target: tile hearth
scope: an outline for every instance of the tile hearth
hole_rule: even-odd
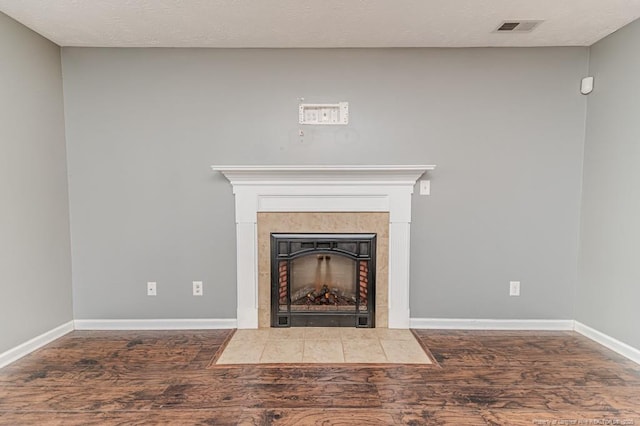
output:
[[[410,330],[378,328],[369,329],[349,328],[326,328],[302,327],[300,328],[266,328],[250,330],[237,330],[217,361],[215,365],[242,364],[264,364],[333,363],[412,364],[431,364],[431,361]]]

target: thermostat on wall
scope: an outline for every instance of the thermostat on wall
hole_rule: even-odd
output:
[[[325,125],[326,124],[333,125],[348,124],[349,115],[348,110],[348,102],[342,102],[334,104],[299,104],[299,124]]]

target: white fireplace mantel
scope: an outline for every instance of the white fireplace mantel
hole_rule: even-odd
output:
[[[221,173],[231,182],[235,196],[237,249],[237,316],[238,328],[258,328],[258,316],[257,212],[389,212],[389,328],[409,328],[409,243],[411,215],[411,196],[416,180],[426,172],[435,169],[434,165],[403,165],[337,166],[212,166],[213,170]]]

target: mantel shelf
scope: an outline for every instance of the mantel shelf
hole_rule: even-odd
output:
[[[421,175],[430,170],[436,169],[434,165],[289,165],[257,166],[245,165],[227,166],[213,165],[212,169],[221,173],[234,185],[300,185],[325,184],[338,185],[342,184],[363,185],[399,185],[413,185]]]

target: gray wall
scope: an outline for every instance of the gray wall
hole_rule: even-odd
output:
[[[637,49],[640,44],[640,21],[636,21],[591,47],[590,72],[595,78],[595,88],[588,100],[588,120],[585,149],[581,234],[580,278],[577,296],[576,320],[640,349],[640,312],[638,305],[640,298],[640,264],[638,257],[640,249],[640,91],[638,80],[640,73],[640,56]]]
[[[210,164],[388,164],[437,163],[430,197],[415,196],[412,235],[412,317],[572,319],[577,270],[579,204],[586,99],[578,93],[579,79],[587,72],[587,48],[481,49],[259,50],[63,48],[63,63],[68,145],[75,318],[235,318],[235,250],[234,205],[230,183],[210,170]],[[297,136],[297,106],[299,96],[309,102],[350,101],[350,126],[308,128],[303,143]],[[508,280],[522,281],[522,297],[508,297]],[[204,280],[205,297],[190,296],[192,280]],[[158,297],[145,296],[145,281],[158,281]]]
[[[71,264],[70,255],[69,222],[60,48],[0,12],[0,200],[2,204],[0,208],[0,353],[71,320],[72,316]]]

